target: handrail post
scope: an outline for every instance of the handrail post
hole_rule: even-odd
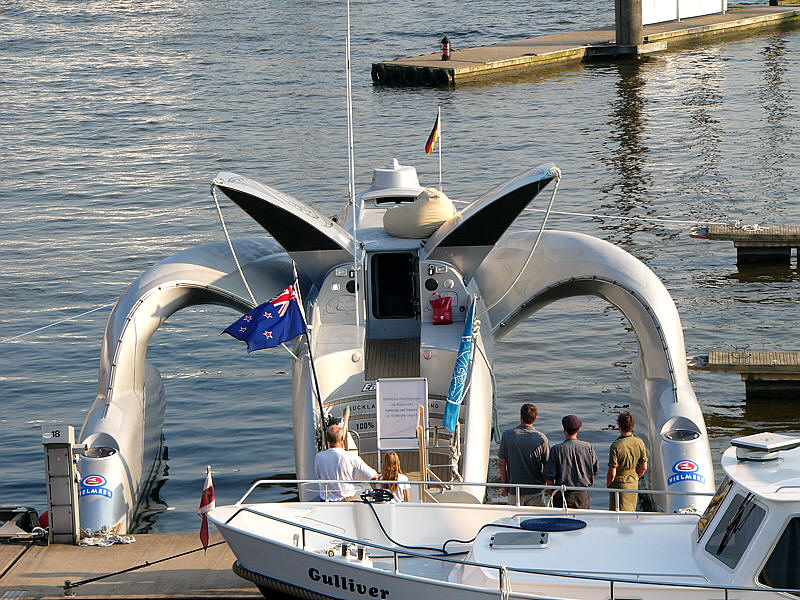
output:
[[[620,503],[619,492],[614,492],[615,502],[615,511],[618,512],[620,511]]]
[[[614,586],[614,582],[613,580],[609,580],[610,586],[610,600],[615,600],[615,593]]]
[[[393,558],[394,572],[396,575],[399,571],[399,565],[398,554],[396,550],[393,553]]]
[[[302,527],[301,530],[302,545],[302,549],[305,550],[306,548],[306,531],[305,527]]]
[[[516,506],[521,506],[521,497],[520,488],[517,484],[517,487],[515,488],[516,496]]]

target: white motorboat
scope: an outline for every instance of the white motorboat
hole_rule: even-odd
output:
[[[703,510],[706,493],[714,490],[714,478],[704,420],[688,376],[681,324],[673,300],[657,276],[639,260],[612,244],[584,234],[544,229],[503,235],[519,215],[561,172],[551,163],[527,170],[420,230],[420,212],[426,210],[415,168],[394,161],[374,170],[371,186],[332,219],[296,199],[245,177],[222,172],[212,184],[254,218],[274,237],[209,244],[181,252],[148,269],[119,299],[108,322],[102,352],[97,397],[86,418],[79,441],[89,448],[77,461],[82,483],[79,495],[81,527],[98,531],[104,526],[121,533],[129,529],[159,453],[165,398],[158,370],[144,359],[151,336],[173,312],[194,304],[215,303],[245,312],[284,289],[292,279],[292,259],[297,265],[310,336],[295,338],[292,393],[294,447],[297,478],[314,479],[314,457],[322,447],[322,427],[333,418],[348,423],[350,445],[373,467],[379,466],[381,448],[398,448],[403,470],[423,480],[435,476],[446,482],[486,482],[496,388],[492,369],[495,344],[518,324],[551,302],[577,295],[597,295],[619,309],[629,320],[638,339],[639,362],[632,370],[631,407],[649,451],[649,488],[678,493],[653,496],[659,511]],[[414,442],[392,446],[380,437],[379,390],[406,380],[424,385],[418,395],[428,447],[423,453]],[[469,309],[474,309],[473,354],[464,371],[468,382],[453,433],[443,427],[443,412]],[[483,502],[484,487],[456,485],[426,490],[440,502]],[[434,324],[430,301],[438,295],[450,298],[452,324]],[[317,491],[302,487],[301,500],[312,500]]]
[[[256,584],[268,599],[275,591],[312,599],[513,598],[605,599],[610,598],[776,598],[800,591],[800,437],[771,434],[759,434],[734,440],[721,459],[725,477],[703,514],[623,513],[601,510],[581,510],[490,505],[373,502],[368,492],[361,502],[247,504],[248,495],[267,481],[257,482],[237,504],[218,507],[208,515],[238,557],[233,571]]]

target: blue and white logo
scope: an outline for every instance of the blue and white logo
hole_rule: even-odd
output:
[[[675,463],[672,468],[674,474],[670,476],[667,480],[668,485],[684,481],[695,481],[702,484],[705,483],[705,477],[699,474],[699,466],[693,460],[684,459]]]
[[[78,495],[79,497],[97,495],[111,498],[113,494],[111,490],[106,487],[107,481],[102,475],[88,475],[81,480],[81,486]]]

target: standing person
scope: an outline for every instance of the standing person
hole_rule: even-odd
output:
[[[408,502],[410,498],[410,484],[408,483],[408,477],[402,473],[398,454],[394,451],[389,451],[383,458],[383,465],[381,477],[382,481],[397,481],[397,483],[391,484],[378,484],[379,486],[388,490],[393,494],[393,500],[397,502]]]
[[[612,444],[610,448],[606,483],[608,488],[621,489],[638,489],[638,482],[647,470],[647,458],[646,449],[643,441],[633,434],[634,416],[628,411],[618,414],[617,425],[620,435]],[[637,493],[611,493],[609,499],[609,510],[616,510],[615,496],[619,495],[619,511],[636,511]]]
[[[318,479],[350,481],[361,479],[366,480],[378,480],[378,473],[363,461],[357,453],[345,451],[343,447],[344,432],[339,425],[335,424],[329,426],[326,430],[326,436],[329,446],[327,450],[318,453],[315,457],[315,471]],[[348,501],[355,499],[356,487],[351,483],[320,483],[320,498],[325,502]]]
[[[498,466],[502,483],[519,483],[544,484],[544,467],[548,460],[550,451],[548,438],[542,433],[536,430],[533,425],[539,413],[534,404],[523,404],[520,410],[520,424],[503,432],[498,452],[499,459]],[[520,488],[520,505],[537,506],[544,506],[543,490],[532,488]],[[516,491],[509,488],[504,488],[509,505],[516,505]]]
[[[563,442],[552,447],[550,451],[550,456],[545,469],[544,474],[547,485],[563,485],[577,487],[591,487],[594,481],[594,477],[599,471],[598,458],[592,446],[587,442],[576,439],[582,426],[581,420],[575,415],[567,415],[562,420],[565,437]],[[569,490],[564,492],[564,497],[568,508],[590,508],[590,499],[588,490]],[[553,497],[553,506],[563,507],[562,493],[556,490]]]

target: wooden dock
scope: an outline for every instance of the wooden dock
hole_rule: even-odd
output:
[[[759,263],[782,264],[788,265],[791,259],[792,248],[800,248],[800,226],[789,225],[773,226],[752,225],[748,226],[728,225],[711,225],[692,229],[691,237],[701,239],[728,241],[732,241],[737,251],[737,263],[741,265]]]
[[[644,26],[644,43],[639,46],[617,46],[615,42],[616,32],[613,26],[591,30],[542,36],[493,45],[460,49],[456,46],[451,52],[451,60],[443,61],[439,53],[379,62],[372,65],[372,78],[375,85],[400,86],[448,86],[490,77],[500,77],[515,73],[549,69],[560,66],[633,54],[642,54],[664,50],[693,40],[729,34],[748,29],[772,27],[800,18],[800,6],[748,6],[729,7],[727,14],[715,14]]]
[[[713,351],[707,356],[689,358],[689,369],[719,372],[738,373],[745,382],[747,399],[796,399],[800,397],[800,352],[786,351],[751,351],[750,350]]]
[[[101,547],[85,547],[69,545],[0,545],[0,599],[64,599],[64,580],[74,582],[125,569],[198,548],[200,544],[198,534],[155,534],[135,535],[135,543]],[[235,558],[225,543],[160,563],[73,588],[76,598],[121,600],[150,598],[156,599],[252,600],[263,597],[255,586],[234,574],[231,568]],[[212,544],[221,540],[221,535],[210,535]]]

